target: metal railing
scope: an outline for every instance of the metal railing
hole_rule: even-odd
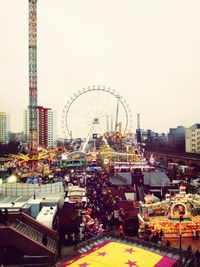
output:
[[[63,187],[62,182],[54,182],[56,183],[42,184],[36,184],[16,183],[4,183],[0,185],[0,195],[5,196],[33,196],[35,192],[35,194],[44,194],[46,195],[54,193],[63,193]]]

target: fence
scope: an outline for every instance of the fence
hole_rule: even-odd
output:
[[[63,193],[63,187],[62,182],[54,182],[56,183],[44,184],[36,184],[16,183],[12,183],[14,184],[8,183],[4,183],[0,185],[0,195],[3,196],[32,196],[34,193],[38,195],[39,194],[48,195],[50,194]]]

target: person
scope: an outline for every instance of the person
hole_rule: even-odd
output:
[[[74,246],[74,250],[76,250],[80,240],[79,237],[79,235],[77,234],[75,235]]]
[[[164,233],[161,227],[159,234],[160,239],[162,240]]]
[[[100,235],[103,233],[104,229],[103,228],[103,224],[100,224],[98,228],[97,234]]]
[[[192,231],[192,237],[194,241],[196,238],[196,230],[194,228]]]
[[[155,235],[155,243],[158,243],[159,237],[160,239],[159,232],[156,232]]]
[[[4,214],[7,219],[8,215],[8,210],[9,209],[5,208],[4,213]]]
[[[9,209],[5,208],[4,213],[4,221],[6,225],[9,224],[8,217],[8,210]]]
[[[198,249],[196,249],[195,254],[196,263],[200,263],[200,253]]]
[[[121,238],[124,234],[124,231],[123,226],[121,223],[119,227],[119,231]]]
[[[140,227],[138,230],[138,236],[140,239],[143,238],[142,229]]]
[[[58,258],[62,257],[61,256],[61,243],[59,239],[58,244]]]
[[[75,240],[76,236],[74,232],[71,234],[72,245],[73,244],[74,245],[75,244]]]
[[[192,246],[190,245],[188,245],[185,255],[185,258],[186,262],[189,260],[192,254]]]
[[[47,246],[47,240],[48,242],[47,237],[45,234],[42,239],[42,244],[45,246]]]
[[[148,234],[145,234],[144,239],[146,241],[150,241],[150,238]]]
[[[162,244],[161,238],[159,238],[157,243],[160,247]]]
[[[196,230],[196,240],[199,240],[199,232],[200,231]]]
[[[3,213],[1,209],[0,210],[0,222],[4,221],[3,220]]]
[[[170,247],[170,245],[171,245],[169,240],[167,240],[166,243],[166,247]]]
[[[68,234],[65,234],[64,238],[67,244],[68,240],[68,236],[69,238]]]

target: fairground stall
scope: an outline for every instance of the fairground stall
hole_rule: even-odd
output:
[[[84,188],[82,188],[78,186],[72,186],[68,188],[68,193],[66,199],[65,197],[65,202],[72,203],[78,203],[87,202],[86,191],[86,189]]]
[[[56,206],[43,206],[43,207],[39,213],[36,218],[37,221],[52,229],[53,229],[56,224],[57,214],[58,207]]]
[[[185,188],[184,186],[180,186],[178,194],[174,195],[166,194],[165,200],[155,203],[151,199],[151,197],[147,197],[145,203],[140,202],[139,212],[138,216],[139,220],[139,232],[143,238],[147,235],[150,236],[158,232],[162,229],[165,238],[179,236],[180,234],[184,237],[192,236],[192,234],[194,231],[198,234],[200,230],[200,195],[186,194]]]

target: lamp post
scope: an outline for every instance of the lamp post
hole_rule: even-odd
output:
[[[185,212],[181,211],[179,213],[179,247],[181,251],[182,249],[182,233],[181,222],[183,221],[183,217],[184,213]]]
[[[180,218],[179,225],[179,247],[181,251],[182,249],[182,234],[181,229],[182,231],[181,226],[181,215],[180,217],[179,220]]]
[[[128,159],[129,147],[130,146],[126,145],[126,161],[128,164]]]

